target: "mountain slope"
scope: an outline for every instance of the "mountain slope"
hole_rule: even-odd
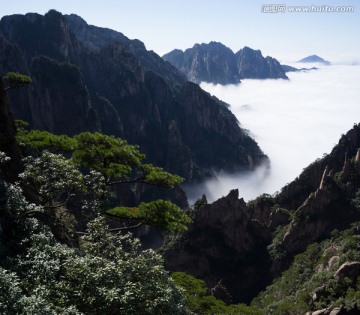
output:
[[[110,29],[98,27],[92,25],[88,25],[84,19],[74,14],[69,15],[64,15],[66,21],[78,40],[88,47],[95,50],[100,50],[106,46],[115,42],[125,45],[129,50],[140,62],[143,67],[148,69],[174,83],[180,84],[186,81],[185,75],[179,71],[173,66],[162,59],[162,58],[152,51],[147,51],[144,44],[137,39],[131,40],[121,33]]]
[[[121,34],[110,30],[88,26],[81,18],[74,16],[65,16],[53,10],[43,16],[36,14],[16,15],[3,17],[0,22],[0,39],[3,45],[0,51],[0,72],[16,71],[29,75],[33,78],[33,84],[19,93],[9,94],[15,117],[29,122],[32,128],[49,130],[54,133],[72,134],[86,130],[93,131],[97,130],[125,138],[132,144],[138,144],[151,162],[167,168],[167,170],[185,177],[189,182],[212,174],[214,170],[232,171],[238,169],[249,169],[266,158],[257,145],[240,127],[235,117],[224,104],[192,84],[184,81],[183,74],[152,52],[148,52],[140,41],[131,41]]]
[[[331,232],[335,229],[342,231],[349,228],[351,224],[360,220],[359,202],[360,188],[360,123],[342,137],[330,154],[308,166],[299,177],[282,189],[276,196],[262,195],[246,204],[243,200],[238,198],[238,191],[232,191],[226,196],[211,204],[207,204],[205,196],[197,202],[194,209],[194,223],[165,255],[168,268],[175,271],[184,271],[205,280],[209,287],[214,287],[220,280],[232,296],[234,301],[248,302],[290,266],[295,255],[303,252],[311,244],[331,237]]]
[[[176,49],[164,55],[163,59],[171,63],[186,75],[189,80],[198,83],[203,81],[218,84],[234,84],[239,83],[241,79],[250,78],[258,79],[275,78],[287,79],[286,75],[278,61],[270,57],[263,58],[260,50],[255,50],[245,47],[234,54],[231,49],[218,42],[211,42],[208,44],[196,44],[192,47],[183,51]]]

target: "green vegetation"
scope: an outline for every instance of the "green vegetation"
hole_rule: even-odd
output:
[[[14,72],[8,72],[4,77],[8,84],[7,87],[4,88],[5,92],[7,90],[13,89],[30,84],[32,81],[32,79],[28,76]]]
[[[260,311],[254,307],[250,307],[242,304],[234,305],[226,305],[223,301],[218,299],[211,294],[208,289],[204,281],[182,272],[175,272],[170,275],[174,281],[176,285],[183,289],[186,302],[186,306],[190,309],[189,310],[195,314],[205,315],[209,314],[216,314],[233,315],[237,314],[246,315],[261,315]]]
[[[252,306],[261,308],[265,314],[276,314],[283,315],[304,314],[310,310],[316,310],[326,308],[342,307],[348,310],[355,308],[360,308],[359,300],[360,294],[360,278],[354,280],[346,277],[337,280],[334,275],[341,265],[346,262],[360,261],[360,253],[358,249],[359,243],[359,236],[356,231],[359,229],[359,222],[351,228],[342,232],[334,231],[333,238],[322,242],[309,245],[305,252],[296,256],[290,268],[286,271],[252,302]]]
[[[175,232],[184,231],[186,227],[191,221],[189,217],[185,215],[184,211],[172,203],[168,201],[161,200],[158,200],[145,203],[141,203],[137,208],[131,207],[117,207],[113,209],[107,211],[106,213],[114,216],[120,218],[124,217],[125,218],[137,219],[144,224],[150,225],[160,230],[165,230]]]
[[[263,193],[265,194],[262,194],[253,200],[251,200],[247,202],[247,206],[250,208],[255,207],[253,206],[258,205],[266,203],[271,204],[272,207],[275,203],[274,202],[274,198],[269,194]]]
[[[130,185],[141,184],[156,186],[162,188],[172,188],[183,180],[180,176],[173,175],[154,165],[143,163],[145,156],[140,152],[138,147],[127,144],[125,140],[102,134],[85,132],[71,137],[63,135],[56,135],[43,131],[32,131],[28,132],[21,128],[17,138],[20,145],[30,147],[31,151],[38,153],[37,157],[28,157],[25,161],[25,171],[20,176],[28,187],[36,191],[39,195],[42,206],[46,209],[68,205],[76,199],[81,199],[87,216],[91,214],[106,214],[113,219],[126,220],[132,221],[131,227],[143,224],[151,225],[159,230],[172,231],[186,230],[186,225],[191,222],[190,218],[177,206],[169,201],[159,200],[141,204],[136,207],[127,207],[121,206],[111,207],[109,197],[111,187],[126,184]]]

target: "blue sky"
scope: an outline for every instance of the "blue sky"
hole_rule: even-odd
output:
[[[332,61],[350,59],[360,60],[360,0],[299,0],[295,1],[221,0],[127,0],[104,0],[100,1],[82,0],[10,0],[0,0],[0,16],[19,13],[36,12],[42,14],[46,13],[49,9],[55,9],[65,14],[74,13],[80,15],[90,24],[114,29],[123,33],[130,38],[137,38],[144,42],[147,48],[153,50],[161,55],[175,48],[185,49],[197,43],[213,41],[219,41],[236,51],[246,45],[252,48],[262,50],[263,54],[287,60],[296,59],[314,53]],[[316,12],[306,13],[290,13],[288,8],[293,5],[300,6],[354,6],[354,13],[320,13]],[[269,4],[286,4],[286,13],[262,13],[262,6]]]

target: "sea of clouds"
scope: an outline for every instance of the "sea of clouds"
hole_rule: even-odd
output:
[[[227,195],[230,189],[238,188],[240,196],[247,200],[252,199],[263,193],[273,194],[298,176],[304,168],[316,159],[330,152],[341,136],[352,128],[353,124],[360,122],[360,65],[343,65],[321,66],[317,65],[320,69],[304,72],[288,73],[289,80],[274,79],[260,80],[242,80],[241,84],[221,86],[202,82],[201,87],[205,90],[231,105],[230,109],[237,117],[242,128],[249,130],[249,134],[256,140],[261,148],[270,159],[272,168],[261,166],[252,172],[239,174],[217,174],[217,178],[206,181],[200,184],[185,187],[191,204],[204,193],[211,202],[222,196]],[[303,66],[308,68],[314,65],[293,64],[298,68]]]

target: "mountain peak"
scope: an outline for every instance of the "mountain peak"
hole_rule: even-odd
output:
[[[332,64],[328,61],[322,58],[317,55],[314,54],[306,57],[296,62],[301,63],[321,63],[325,65],[329,65]]]
[[[259,52],[261,53],[261,50],[257,49],[258,50],[254,49],[253,49],[247,46],[245,46],[241,49],[244,51]]]
[[[255,50],[246,46],[235,54],[230,48],[219,42],[212,41],[209,43],[196,44],[191,48],[189,48],[184,51],[175,50],[163,56],[165,60],[171,63],[186,75],[188,80],[198,83],[203,81],[218,84],[236,84],[240,82],[240,79],[247,78],[261,79],[272,78],[279,78],[288,79],[281,66],[276,59],[268,57],[266,58],[263,57],[260,50]]]

